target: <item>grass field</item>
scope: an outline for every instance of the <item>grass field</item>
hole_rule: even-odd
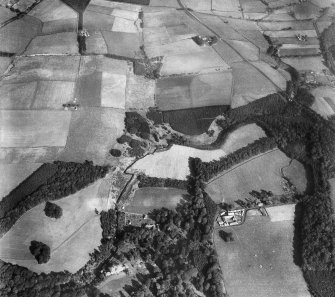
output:
[[[136,191],[132,200],[126,207],[125,210],[126,212],[137,213],[141,213],[145,214],[155,209],[158,209],[163,207],[174,210],[178,203],[182,200],[184,195],[187,195],[187,191],[178,189],[170,188],[161,188],[150,187],[146,188],[141,188]]]
[[[52,34],[66,32],[75,32],[77,28],[78,22],[76,18],[68,18],[70,19],[58,20],[48,21],[43,23],[42,32],[44,34]]]
[[[19,110],[15,111],[5,110],[0,111],[0,125],[1,147],[28,147],[51,146],[65,146],[69,128],[71,113],[62,111],[36,111],[32,110],[28,111]]]
[[[0,181],[0,197],[1,199],[8,194],[24,180],[33,173],[36,169],[42,165],[41,163],[30,163],[8,164],[1,164],[0,162],[0,170],[2,173],[2,177]]]
[[[101,181],[98,181],[92,185],[74,194],[54,202],[63,209],[63,214],[61,218],[57,220],[47,217],[44,212],[44,203],[25,213],[10,230],[0,240],[0,259],[26,267],[35,272],[41,272],[60,271],[67,270],[73,273],[83,266],[89,259],[89,255],[100,243],[102,230],[101,229],[99,216],[95,214],[94,209],[101,210],[104,206],[103,202],[97,195]],[[32,240],[41,241],[49,246],[51,250],[51,258],[49,262],[45,264],[38,264],[29,251],[29,245]]]
[[[91,54],[107,54],[108,52],[107,46],[101,32],[92,32],[88,38],[86,40],[86,53]]]
[[[289,221],[271,222],[268,217],[258,216],[247,216],[246,222],[242,225],[223,229],[232,233],[235,241],[227,243],[222,240],[218,233],[220,229],[217,227],[214,233],[214,241],[223,273],[227,291],[230,297],[276,297],[280,296],[293,297],[308,297],[310,296],[300,268],[293,263],[293,231],[294,233],[293,221]]]
[[[230,40],[229,42],[233,47],[235,49],[246,59],[249,61],[255,61],[259,60],[259,49],[255,45],[251,43],[246,41],[234,40]]]
[[[279,195],[284,193],[281,183],[282,181],[280,168],[282,168],[286,177],[297,187],[298,191],[302,192],[306,189],[307,181],[305,170],[302,164],[296,161],[295,161],[290,164],[290,159],[283,153],[279,150],[274,150],[250,159],[224,172],[214,179],[207,185],[206,190],[213,200],[218,203],[223,202],[229,203],[239,199],[243,199],[249,197],[249,193],[253,190],[261,191],[261,189],[271,191],[275,194]]]
[[[156,92],[155,97],[157,106],[161,110],[171,110],[193,108],[207,106],[226,105],[230,104],[232,84],[232,75],[230,71],[225,72],[211,73],[194,76],[175,77],[159,79],[156,86]]]
[[[163,64],[160,73],[163,76],[167,76],[177,74],[190,74],[202,72],[214,72],[218,69],[222,71],[223,70],[227,70],[231,67],[223,61],[212,48],[206,48],[204,52],[195,53],[191,54],[185,54],[169,56],[164,57],[162,62]]]
[[[106,158],[109,154],[108,152],[116,142],[116,139],[122,135],[124,127],[124,110],[105,108],[84,108],[84,107],[73,113],[65,149],[60,158],[61,160],[82,162],[86,160],[91,160],[95,163],[100,164],[105,164]]]
[[[239,1],[231,0],[213,0],[212,4],[212,8],[215,10],[224,11],[239,11],[240,8]]]
[[[107,14],[103,14],[94,12],[95,11],[86,10],[84,14],[83,21],[84,28],[88,30],[90,34],[94,32],[101,31],[112,31],[112,28],[114,23],[115,17]]]
[[[288,204],[286,205],[282,205],[278,206],[268,207],[265,208],[268,214],[271,221],[271,222],[286,221],[292,221],[294,220],[295,208],[295,204]]]
[[[4,75],[2,74],[6,71],[12,60],[12,58],[8,57],[0,57],[0,75]]]

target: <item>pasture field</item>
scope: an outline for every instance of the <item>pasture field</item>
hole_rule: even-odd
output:
[[[125,99],[126,79],[126,75],[114,74],[106,73],[102,73],[101,92],[101,107],[108,107],[125,109]]]
[[[74,32],[65,32],[63,33],[59,33],[50,35],[40,36],[35,37],[31,42],[25,52],[26,55],[35,54],[78,54],[77,34]]]
[[[139,110],[143,109],[147,109],[150,107],[154,107],[155,103],[154,101],[156,82],[153,80],[148,79],[142,76],[138,76],[129,71],[127,79],[126,94],[126,99],[125,106],[127,110],[135,109]]]
[[[135,58],[139,54],[140,48],[140,38],[138,34],[132,33],[115,32],[103,31],[102,34],[105,41],[107,45],[108,54],[113,55],[126,57],[131,58]]]
[[[99,215],[96,215],[94,209],[100,210],[104,209],[104,200],[97,196],[101,180],[74,194],[54,202],[63,209],[63,214],[61,218],[56,220],[46,216],[44,212],[45,203],[40,204],[24,214],[9,231],[0,240],[0,258],[11,263],[21,265],[37,273],[54,271],[56,272],[66,270],[74,273],[84,265],[89,259],[89,255],[100,243],[102,231],[100,225],[100,220]],[[49,262],[45,264],[38,264],[29,250],[29,245],[32,240],[41,241],[49,246],[51,250],[51,257]]]
[[[287,13],[273,13],[264,18],[262,18],[262,21],[273,22],[292,22],[297,20],[292,16]]]
[[[15,60],[15,65],[8,74],[3,80],[3,82],[10,83],[27,82],[39,80],[48,80],[71,81],[75,81],[79,65],[80,57],[78,56],[35,56],[31,57],[20,57]]]
[[[180,7],[177,1],[178,0],[150,0],[150,4],[149,5],[153,7],[158,6],[162,6],[162,4],[166,7],[180,8],[178,7]]]
[[[125,114],[124,110],[107,108],[89,108],[82,107],[72,114],[68,136],[65,148],[60,157],[61,160],[68,161],[82,162],[86,160],[91,160],[96,164],[100,165],[106,163],[106,158],[109,154],[108,152],[115,143],[117,138],[123,134],[124,124],[124,118]]]
[[[243,60],[243,58],[234,51],[231,47],[226,44],[222,42],[219,42],[212,46],[215,50],[226,63],[230,66],[237,62],[242,62]]]
[[[0,9],[0,23],[3,23],[12,18],[16,16],[16,13],[13,12],[6,8],[1,6]]]
[[[225,282],[225,286],[230,297],[276,297],[280,296],[293,297],[308,297],[310,296],[300,268],[294,264],[293,255],[293,238],[294,230],[293,221],[283,221],[271,222],[268,217],[258,216],[247,216],[245,223],[239,226],[224,228],[225,231],[232,232],[234,241],[227,243],[223,241],[219,235],[220,228],[216,228],[214,234],[214,243],[219,256],[219,260],[223,273]]]
[[[297,20],[302,20],[318,18],[321,15],[320,8],[316,6],[309,2],[305,2],[301,3],[292,7],[292,12],[294,16]]]
[[[48,147],[34,147],[30,148],[24,147],[25,148],[18,147],[4,148],[0,147],[0,164],[21,163],[39,163],[52,162],[57,159],[64,147]]]
[[[214,72],[219,69],[220,71],[227,70],[230,68],[220,57],[212,48],[206,48],[206,51],[197,53],[189,54],[185,54],[169,56],[164,57],[162,61],[162,67],[160,71],[160,76],[166,76],[178,74],[191,74],[203,72]]]
[[[211,73],[193,76],[173,77],[159,79],[156,86],[156,92],[155,97],[157,106],[161,110],[173,110],[202,107],[207,106],[230,105],[232,84],[232,75],[230,70],[225,72]]]
[[[150,212],[155,209],[158,209],[164,207],[169,209],[174,210],[178,203],[183,200],[185,195],[187,195],[187,191],[173,188],[149,187],[147,188],[140,188],[135,192],[134,196],[129,204],[125,208],[125,212],[135,213],[146,214]]]
[[[313,95],[315,99],[311,107],[312,109],[322,116],[327,119],[330,115],[331,116],[335,114],[335,91],[333,88],[325,86],[321,86],[311,90],[311,94]]]
[[[248,2],[241,1],[241,6],[243,10],[243,12],[250,13],[265,13],[267,8],[265,4],[260,1],[251,1],[253,2],[246,1]]]
[[[43,23],[42,32],[42,34],[52,34],[66,32],[75,32],[77,28],[78,22],[76,18],[72,18],[68,19],[60,20],[48,21]]]
[[[184,0],[184,2],[183,2],[186,7],[191,8],[194,10],[199,11],[210,11],[211,9],[211,0],[204,0],[200,1],[194,0]]]
[[[1,147],[28,147],[51,146],[65,146],[67,138],[71,116],[70,112],[59,111],[25,110],[2,110],[0,113],[0,125]]]
[[[87,7],[89,8],[92,6],[100,6],[103,11],[109,11],[109,9],[114,9],[116,8],[125,10],[138,12],[141,10],[141,6],[139,5],[130,4],[128,3],[114,2],[106,0],[93,0],[89,3],[91,4]]]
[[[113,24],[112,31],[117,32],[134,33],[138,33],[139,31],[134,22],[134,21],[119,17],[116,17]]]
[[[2,173],[2,177],[0,180],[0,200],[7,195],[23,181],[29,176],[38,168],[43,164],[41,163],[30,163],[8,164],[0,164],[0,169]]]
[[[216,203],[226,202],[229,203],[233,202],[239,199],[243,199],[249,197],[249,193],[253,190],[259,191],[262,189],[273,192],[276,196],[285,193],[282,186],[281,169],[282,167],[286,178],[287,177],[296,187],[299,192],[304,192],[307,185],[307,180],[305,170],[302,164],[294,160],[290,165],[290,159],[283,153],[277,149],[265,153],[254,157],[233,167],[227,171],[223,172],[207,184],[206,189],[207,192]]]
[[[27,17],[23,17],[23,18],[16,20],[1,28],[0,29],[0,40],[5,41],[0,43],[0,51],[10,53],[17,53],[21,54],[32,39],[38,34],[41,29],[41,25],[36,21],[32,20],[32,18]],[[9,36],[15,36],[15,38],[9,38]]]
[[[315,56],[313,57],[292,57],[284,58],[281,60],[285,63],[290,65],[299,71],[312,71],[317,72],[322,74],[323,70],[327,70],[327,67],[323,64],[323,60],[321,56]]]
[[[43,22],[59,20],[77,18],[77,14],[75,11],[65,4],[60,0],[44,0],[31,11],[30,10],[29,15],[35,17],[39,19]]]

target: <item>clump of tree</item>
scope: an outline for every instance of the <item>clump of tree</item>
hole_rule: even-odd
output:
[[[120,157],[122,154],[120,150],[118,149],[110,149],[109,153],[114,157]]]
[[[162,178],[150,177],[144,174],[140,174],[142,175],[138,175],[139,185],[138,183],[139,188],[148,187],[169,187],[181,189],[186,189],[187,187],[187,181],[183,180],[174,179],[166,178]]]
[[[234,241],[234,240],[232,232],[227,232],[223,230],[221,230],[219,231],[219,235],[225,242],[229,242]]]
[[[47,263],[50,259],[50,247],[45,244],[41,242],[35,241],[31,241],[31,245],[30,245],[29,249],[32,255],[34,256],[38,263],[39,264]]]
[[[63,213],[62,208],[58,205],[54,203],[47,201],[45,206],[44,211],[46,215],[47,216],[51,218],[55,218],[57,219],[61,217]]]
[[[112,239],[115,235],[117,227],[117,213],[114,209],[110,209],[107,211],[102,211],[100,215],[101,226],[103,231],[102,230],[102,235],[103,239]]]
[[[131,134],[133,134],[141,138],[145,139],[149,139],[150,137],[150,127],[146,119],[136,112],[126,112],[125,124],[127,132]]]

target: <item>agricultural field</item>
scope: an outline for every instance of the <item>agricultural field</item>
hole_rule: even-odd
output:
[[[165,78],[159,79],[156,86],[156,91],[155,98],[157,106],[160,111],[202,107],[206,106],[229,105],[231,99],[232,79],[232,75],[230,71],[223,72],[203,74],[195,76],[189,76]]]
[[[312,56],[310,57],[293,57],[283,58],[282,61],[287,64],[292,66],[293,67],[297,70],[302,72],[309,71],[313,71],[319,73],[323,73],[323,71],[327,71],[327,67],[324,64],[323,60],[321,56]]]
[[[299,267],[294,264],[293,255],[293,236],[294,229],[292,220],[277,221],[273,222],[268,217],[247,215],[246,221],[243,225],[225,228],[224,231],[233,233],[234,242],[224,242],[219,235],[221,228],[217,227],[214,233],[214,242],[219,256],[219,260],[223,273],[227,291],[231,297],[276,297],[280,296],[295,297],[309,297],[310,295],[301,271]]]
[[[296,205],[294,204],[288,204],[284,205],[268,207],[265,207],[266,211],[268,214],[271,222],[286,221],[293,221],[294,219],[295,213],[295,209]]]
[[[321,86],[311,90],[311,94],[313,95],[315,99],[311,107],[313,110],[322,116],[327,119],[335,114],[335,91],[333,88],[326,86]]]
[[[259,191],[263,189],[268,191],[272,191],[275,195],[280,195],[285,193],[282,186],[281,168],[283,170],[284,176],[288,178],[296,187],[299,192],[304,192],[307,185],[307,180],[305,170],[302,164],[297,161],[292,161],[283,153],[280,150],[276,149],[254,157],[235,166],[219,175],[207,184],[206,189],[207,192],[216,203],[227,202],[225,203],[230,203],[240,199],[248,198],[251,191],[254,190]]]
[[[0,240],[0,258],[11,263],[24,266],[37,273],[55,271],[60,271],[67,270],[74,273],[88,261],[90,253],[100,244],[101,234],[100,220],[99,215],[96,215],[94,209],[102,210],[105,206],[105,202],[97,195],[101,181],[98,181],[92,185],[74,194],[54,202],[63,209],[63,214],[61,218],[57,219],[53,219],[46,216],[44,212],[44,203],[37,206],[24,214],[9,231]],[[46,264],[38,264],[29,250],[29,245],[32,240],[42,241],[50,247],[51,251],[51,256],[50,261]]]
[[[155,209],[158,209],[164,207],[173,210],[184,198],[186,194],[187,196],[187,191],[178,189],[170,188],[162,188],[148,187],[146,188],[140,188],[135,192],[134,196],[130,202],[125,208],[125,212],[135,213],[146,214],[150,212]]]

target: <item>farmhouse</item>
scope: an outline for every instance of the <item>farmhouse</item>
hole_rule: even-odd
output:
[[[238,209],[240,210],[226,211],[223,212],[218,216],[217,221],[220,227],[227,226],[233,226],[242,224],[244,217],[245,213],[245,209]]]

